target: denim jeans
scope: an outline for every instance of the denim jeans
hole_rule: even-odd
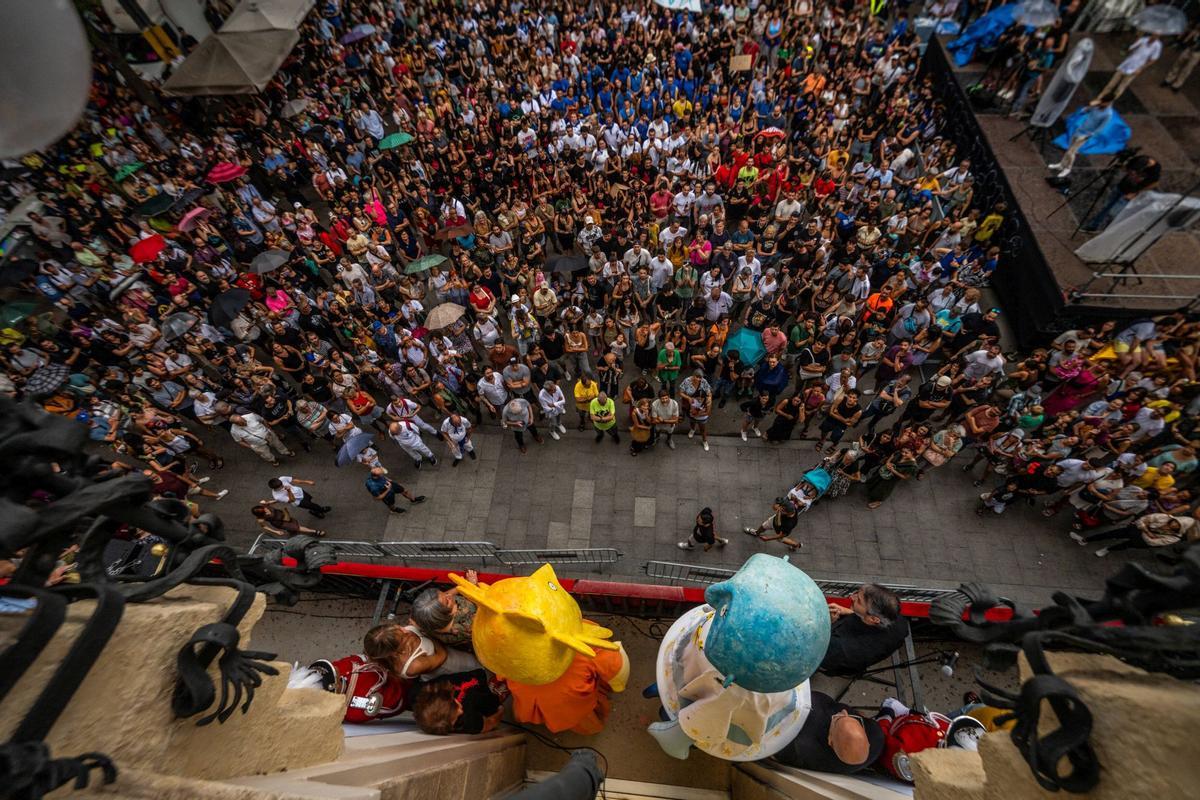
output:
[[[1098,212],[1083,225],[1084,229],[1100,230],[1106,227],[1122,211],[1129,201],[1118,187],[1114,187]]]

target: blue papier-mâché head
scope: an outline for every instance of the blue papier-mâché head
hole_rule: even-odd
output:
[[[731,682],[751,691],[768,693],[790,690],[807,680],[817,669],[826,652],[830,638],[830,621],[825,598],[816,583],[805,573],[782,558],[760,553],[752,556],[731,579],[711,586],[706,590],[705,599],[716,611],[704,643],[704,656]]]

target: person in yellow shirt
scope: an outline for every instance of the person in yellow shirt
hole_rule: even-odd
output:
[[[1175,485],[1174,473],[1177,466],[1172,462],[1167,461],[1157,467],[1149,466],[1142,475],[1133,481],[1133,485],[1143,489],[1152,490],[1160,494],[1169,490]]]
[[[688,100],[686,96],[680,93],[672,105],[673,112],[677,119],[684,121],[689,120],[693,109],[693,104]]]
[[[577,411],[579,416],[578,430],[583,431],[590,416],[590,402],[599,396],[599,385],[589,376],[583,373],[574,385],[573,393]]]
[[[1004,223],[1007,206],[1003,201],[995,205],[992,210],[983,220],[979,225],[974,235],[974,242],[988,242]]]

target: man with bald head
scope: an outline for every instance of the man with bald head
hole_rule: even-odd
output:
[[[840,774],[851,774],[868,768],[878,759],[884,748],[884,736],[878,724],[873,720],[856,715],[851,708],[820,692],[812,691],[812,706],[804,725],[794,740],[774,756],[775,760],[787,766]]]

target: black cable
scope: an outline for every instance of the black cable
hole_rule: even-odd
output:
[[[579,750],[585,750],[592,751],[602,761],[602,779],[600,787],[600,795],[607,800],[606,790],[604,784],[607,779],[608,769],[608,760],[602,751],[590,746],[583,746],[571,748],[556,742],[540,732],[519,723],[502,720],[502,724],[508,725],[532,736],[545,746],[570,754]]]

